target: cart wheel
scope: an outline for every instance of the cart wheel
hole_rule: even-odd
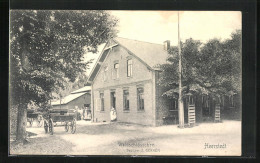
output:
[[[53,124],[53,120],[51,118],[49,121],[49,131],[52,136],[53,134],[53,128],[54,128]]]
[[[76,131],[76,120],[75,117],[71,123],[71,132],[73,135]]]
[[[44,127],[45,133],[48,133],[48,124],[46,120],[44,120]]]
[[[68,132],[69,128],[68,122],[65,122],[65,131]]]

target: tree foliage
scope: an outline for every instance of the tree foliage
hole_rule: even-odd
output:
[[[64,97],[68,95],[72,92],[85,86],[86,82],[87,82],[88,76],[87,77],[86,73],[81,73],[78,77],[74,82],[68,82],[64,83],[64,87],[66,88],[62,89],[60,87],[60,90],[56,92],[52,92],[52,95],[53,101],[57,100]]]
[[[227,94],[231,92],[236,93],[241,92],[241,32],[242,31],[238,30],[236,32],[232,33],[231,38],[224,41],[220,41],[219,39],[212,39],[203,44],[199,41],[191,39],[187,39],[184,43],[181,43],[182,63],[182,75],[183,91],[184,95],[188,93],[211,94],[217,96]],[[161,65],[162,70],[162,74],[159,81],[159,84],[169,89],[164,94],[171,96],[178,96],[178,62],[179,58],[178,53],[178,47],[172,47],[169,51],[168,63]]]
[[[89,63],[84,61],[83,54],[89,52],[96,52],[98,45],[102,44],[115,35],[115,27],[117,20],[104,11],[55,11],[41,10],[37,11],[27,10],[11,10],[10,15],[10,101],[11,107],[18,106],[17,130],[16,137],[18,142],[26,140],[26,117],[28,104],[34,104],[44,108],[48,107],[48,102],[52,97],[51,93],[66,87],[66,83],[75,82],[80,74],[85,71]]]
[[[104,42],[115,34],[114,27],[117,21],[104,11],[50,11],[14,10],[10,11],[10,87],[13,104],[26,103],[33,101],[39,104],[48,101],[51,97],[50,93],[60,88],[64,88],[64,83],[69,81],[74,82],[79,74],[83,72],[88,64],[83,62],[83,54],[87,52],[97,52],[97,46]]]

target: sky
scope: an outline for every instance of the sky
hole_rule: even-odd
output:
[[[116,17],[119,21],[117,28],[119,32],[117,36],[131,39],[161,44],[165,41],[170,40],[171,44],[176,46],[178,42],[178,11],[141,11],[127,10],[123,11],[117,10],[118,11],[109,11],[112,16]],[[214,38],[218,38],[222,40],[230,38],[230,34],[236,30],[242,28],[242,16],[240,11],[180,11],[179,14],[180,37],[182,41],[191,38],[205,42],[209,40]],[[98,55],[94,54],[88,54],[86,59],[97,58]],[[103,46],[100,45],[99,52],[101,52]]]
[[[156,43],[162,43],[166,40],[170,40],[173,45],[177,45],[178,39],[178,11],[111,11],[111,14],[119,19],[118,29],[119,31],[118,36],[142,41],[146,41]],[[237,29],[241,29],[242,20],[241,16],[241,12],[237,11],[180,11],[179,21],[180,23],[180,34],[181,40],[184,40],[190,38],[196,39],[205,42],[210,39],[214,38],[218,38],[222,39],[229,38],[232,32]]]

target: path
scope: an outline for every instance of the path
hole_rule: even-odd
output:
[[[241,150],[241,121],[225,121],[222,123],[203,123],[191,128],[180,129],[175,125],[155,127],[146,127],[137,125],[114,123],[110,124],[108,123],[100,124],[83,121],[77,121],[77,129],[76,134],[66,133],[63,126],[57,127],[54,128],[54,135],[45,134],[43,128],[28,128],[28,131],[37,133],[37,136],[31,138],[34,145],[33,151],[30,151],[30,155],[32,153],[72,155],[150,155],[148,154],[157,155],[235,155],[233,154],[239,155]],[[224,148],[205,148],[205,144],[212,145],[222,145],[226,144]],[[38,150],[34,148],[38,146]],[[43,148],[47,148],[45,152]],[[25,153],[29,151],[24,150]]]

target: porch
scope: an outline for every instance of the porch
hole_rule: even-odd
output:
[[[193,125],[197,123],[212,122],[220,122],[223,120],[241,120],[241,106],[239,96],[232,96],[234,97],[226,96],[222,96],[224,97],[216,100],[212,96],[206,95],[200,95],[194,96],[195,95],[190,95],[186,97],[185,97],[183,101],[184,107],[184,123],[187,125]],[[164,125],[173,124],[178,124],[178,116],[179,118],[178,111],[178,100],[176,99],[170,99],[170,101],[167,109],[169,109],[168,115],[163,117],[163,123]]]

